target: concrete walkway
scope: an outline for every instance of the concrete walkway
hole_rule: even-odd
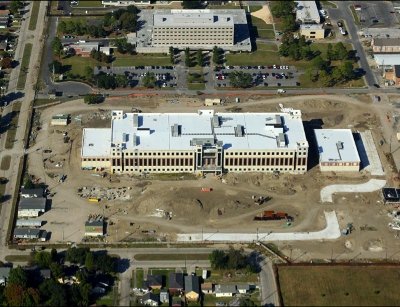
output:
[[[200,233],[178,234],[177,239],[178,242],[186,242],[190,241],[195,242],[203,241],[222,242],[242,242],[265,241],[300,241],[332,239],[336,239],[340,237],[341,234],[335,210],[331,212],[324,212],[327,226],[323,230],[312,232],[298,232],[276,233],[272,232],[268,233],[219,233],[220,232],[212,233]]]
[[[378,190],[384,187],[386,183],[386,180],[370,179],[368,182],[360,184],[342,184],[330,185],[323,188],[320,193],[321,201],[324,202],[334,202],[332,197],[334,193],[360,193],[373,192]]]
[[[361,139],[365,149],[368,161],[368,165],[364,168],[368,171],[374,176],[383,176],[385,175],[381,162],[379,155],[374,142],[373,136],[370,130],[366,130],[368,131],[360,132]]]

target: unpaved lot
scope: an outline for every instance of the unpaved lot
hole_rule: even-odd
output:
[[[122,109],[129,111],[136,107],[145,112],[194,112],[201,108],[203,101],[195,98],[127,97],[110,99],[99,106],[89,106],[78,100],[40,110],[37,136],[29,154],[29,173],[48,185],[53,196],[51,209],[41,217],[48,222],[43,228],[52,232],[51,242],[68,241],[81,242],[84,232],[84,224],[89,214],[101,214],[107,218],[108,223],[106,240],[110,242],[135,240],[174,239],[176,233],[226,231],[258,232],[313,231],[325,228],[324,210],[336,210],[341,228],[352,222],[356,233],[331,243],[326,243],[322,251],[313,243],[281,243],[281,249],[303,258],[305,247],[309,253],[324,255],[334,247],[336,251],[346,252],[383,250],[383,240],[389,240],[395,245],[398,241],[388,229],[387,209],[381,205],[379,192],[335,196],[333,204],[320,204],[320,189],[327,185],[339,183],[358,183],[367,181],[372,177],[365,171],[355,174],[320,173],[317,166],[317,159],[312,138],[310,138],[310,170],[304,175],[248,173],[240,174],[231,173],[220,177],[210,175],[201,179],[190,175],[137,177],[131,176],[105,176],[80,169],[80,155],[82,127],[110,127],[110,109]],[[215,107],[216,111],[241,112],[265,112],[278,110],[278,102],[285,106],[302,109],[306,131],[309,136],[313,128],[333,128],[373,129],[375,140],[381,139],[380,121],[367,97],[364,101],[355,97],[297,96],[267,99],[263,97],[242,97],[240,104],[233,104],[230,97],[224,106]],[[123,196],[112,199],[103,198],[99,203],[92,203],[77,194],[83,188],[94,191],[111,189],[123,191]],[[283,221],[254,222],[252,218],[264,210],[284,211],[294,218],[294,222],[290,225]],[[66,127],[50,127],[51,116],[61,113],[71,115],[72,122]],[[254,204],[252,196],[263,196],[269,198],[262,205]],[[63,135],[66,131],[71,140],[68,144],[63,142]],[[212,187],[214,191],[207,193],[201,192],[201,187]],[[384,169],[390,170],[389,160],[382,159]],[[374,230],[359,230],[365,224],[372,225]],[[61,173],[67,176],[65,182],[59,183]],[[391,182],[392,178],[390,171],[385,178]],[[377,148],[384,158],[382,146]],[[52,153],[45,153],[43,149],[51,149]]]

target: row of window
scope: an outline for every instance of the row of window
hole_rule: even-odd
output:
[[[86,161],[110,161],[110,159],[106,158],[84,158],[81,160]]]
[[[226,159],[225,160],[225,165],[228,166],[233,165],[231,166],[240,165],[245,165],[243,166],[250,165],[260,166],[267,165],[273,165],[271,166],[278,165],[293,165],[293,158],[228,158]]]
[[[322,162],[321,165],[324,166],[356,166],[360,164],[357,162]]]
[[[181,158],[182,159],[177,158],[179,159],[125,159],[124,164],[125,162],[125,166],[189,166],[193,165],[193,159],[185,158],[187,159]],[[113,166],[118,165],[119,167],[119,159],[113,159]]]
[[[176,168],[158,169],[140,169],[138,170],[134,168],[126,168],[125,167],[124,172],[160,172],[164,173],[169,172],[192,172],[193,170],[194,169],[188,168]],[[120,172],[122,171],[121,168],[115,168],[114,171]]]
[[[268,155],[275,156],[273,155],[282,156],[290,156],[294,155],[294,152],[290,151],[277,152],[271,151],[273,152],[231,152],[227,151],[223,154],[226,156],[236,156],[240,155],[251,156],[261,156],[265,155],[270,156]]]
[[[136,152],[124,152],[124,156],[191,156],[195,153],[191,152]]]
[[[232,28],[230,27],[213,27],[209,28],[201,27],[182,27],[153,27],[154,31],[158,31],[162,30],[167,31],[186,30],[192,30],[201,31],[199,30],[206,31],[215,31],[216,29],[227,30],[232,30]]]
[[[291,171],[294,169],[292,168],[230,168],[229,171],[250,171],[248,172],[263,171],[269,172],[276,171]]]

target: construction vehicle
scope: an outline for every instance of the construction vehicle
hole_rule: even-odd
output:
[[[201,190],[201,192],[210,192],[214,189],[206,187],[202,187]]]
[[[255,216],[254,219],[255,221],[274,220],[281,220],[292,221],[292,217],[288,216],[288,214],[284,212],[265,211],[263,211],[259,216]]]
[[[98,203],[100,200],[96,197],[89,197],[88,200],[90,202],[94,202]]]

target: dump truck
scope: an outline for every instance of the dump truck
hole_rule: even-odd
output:
[[[287,220],[291,220],[291,216],[290,218],[287,213],[283,212],[265,211],[264,211],[259,215],[254,217],[254,220],[258,221],[271,220],[283,220],[283,219]]]

